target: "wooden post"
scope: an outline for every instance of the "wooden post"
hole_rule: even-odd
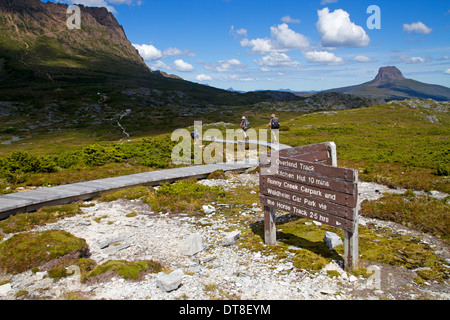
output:
[[[357,269],[359,260],[359,243],[358,239],[359,213],[360,206],[358,202],[358,173],[356,170],[355,174],[356,188],[355,186],[354,194],[357,203],[355,208],[353,210],[353,232],[349,232],[345,231],[345,235],[344,244],[345,248],[344,259],[344,267],[346,271],[353,269]]]
[[[331,165],[337,167],[337,157],[336,144],[333,142],[327,142],[324,144],[326,144],[328,148],[328,152],[329,156],[331,159]]]
[[[344,257],[344,267],[346,271],[358,268],[358,258],[359,254],[358,245],[358,225],[355,221],[355,227],[353,232],[345,231],[345,235],[344,244],[345,248]]]
[[[267,206],[264,206],[265,228],[264,227],[265,244],[273,245],[276,244],[276,228],[275,219],[276,209],[271,208]]]

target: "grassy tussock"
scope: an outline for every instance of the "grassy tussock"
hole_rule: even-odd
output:
[[[3,271],[11,273],[19,273],[39,266],[45,263],[71,253],[78,252],[80,256],[84,256],[88,251],[87,243],[84,239],[78,238],[65,231],[49,230],[51,231],[31,232],[17,234],[0,244],[0,267]]]
[[[217,200],[220,197],[225,195],[225,193],[220,187],[211,187],[200,184],[199,185],[195,179],[190,179],[186,180],[181,180],[171,184],[167,183],[163,184],[157,189],[144,198],[144,201],[149,204],[154,211],[161,211],[175,213],[185,212],[190,213],[198,212],[202,207],[206,203]]]
[[[361,208],[361,214],[367,217],[396,222],[419,231],[434,235],[448,242],[450,239],[450,204],[447,199],[440,200],[428,196],[416,195],[412,191],[408,191],[403,194],[394,194],[386,195],[382,198],[376,201],[363,201]]]

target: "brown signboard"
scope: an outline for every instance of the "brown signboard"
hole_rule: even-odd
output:
[[[265,196],[261,194],[260,200],[263,205],[287,212],[309,219],[321,222],[331,226],[337,227],[341,229],[349,231],[353,230],[353,221],[333,215],[326,212],[302,206],[288,202]]]
[[[354,209],[350,207],[343,206],[329,201],[306,195],[302,195],[296,192],[293,192],[271,187],[267,185],[261,185],[260,194],[265,195],[268,197],[274,198],[289,202],[309,208],[320,210],[350,220],[354,220]]]
[[[319,162],[331,165],[333,156],[330,149],[330,143],[321,143],[317,144],[303,146],[286,149],[280,150],[279,155],[283,157],[295,158],[301,160],[312,162]]]
[[[272,168],[268,167],[266,171],[266,175],[270,175],[274,177],[280,178],[308,185],[315,187],[337,191],[354,195],[356,185],[353,182],[332,178],[314,173],[296,170],[286,169],[282,167],[276,168]]]
[[[260,187],[265,185],[284,190],[295,192],[302,195],[306,195],[313,196],[322,200],[325,200],[342,205],[350,207],[356,207],[356,197],[353,195],[322,188],[314,187],[307,185],[299,183],[293,182],[289,180],[267,175],[260,175]]]
[[[347,168],[342,168],[315,162],[311,162],[294,158],[288,157],[279,154],[275,158],[277,159],[274,165],[281,168],[290,169],[298,171],[302,171],[306,173],[313,173],[327,177],[341,179],[349,181],[355,181],[355,170]],[[270,155],[268,155],[269,158],[264,162],[260,165],[266,166],[271,165],[270,161]]]

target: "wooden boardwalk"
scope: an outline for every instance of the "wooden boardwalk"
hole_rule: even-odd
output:
[[[170,183],[178,180],[192,178],[201,179],[205,178],[211,173],[217,170],[232,171],[242,172],[256,164],[246,161],[235,162],[215,164],[193,166],[162,170],[96,180],[82,182],[52,187],[46,187],[28,191],[8,194],[0,196],[0,220],[6,218],[11,214],[34,211],[42,207],[54,205],[65,204],[80,200],[87,200],[98,196],[105,192],[140,186],[154,186],[168,182]],[[278,149],[291,148],[288,146],[279,144]],[[251,143],[261,143],[257,141],[251,141]],[[228,142],[224,140],[218,142]]]

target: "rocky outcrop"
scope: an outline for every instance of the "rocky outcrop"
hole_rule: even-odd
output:
[[[402,80],[406,80],[403,76],[402,72],[397,68],[394,66],[389,66],[387,67],[381,67],[376,77],[371,83],[370,85],[375,86],[381,85],[387,82],[391,81]]]

